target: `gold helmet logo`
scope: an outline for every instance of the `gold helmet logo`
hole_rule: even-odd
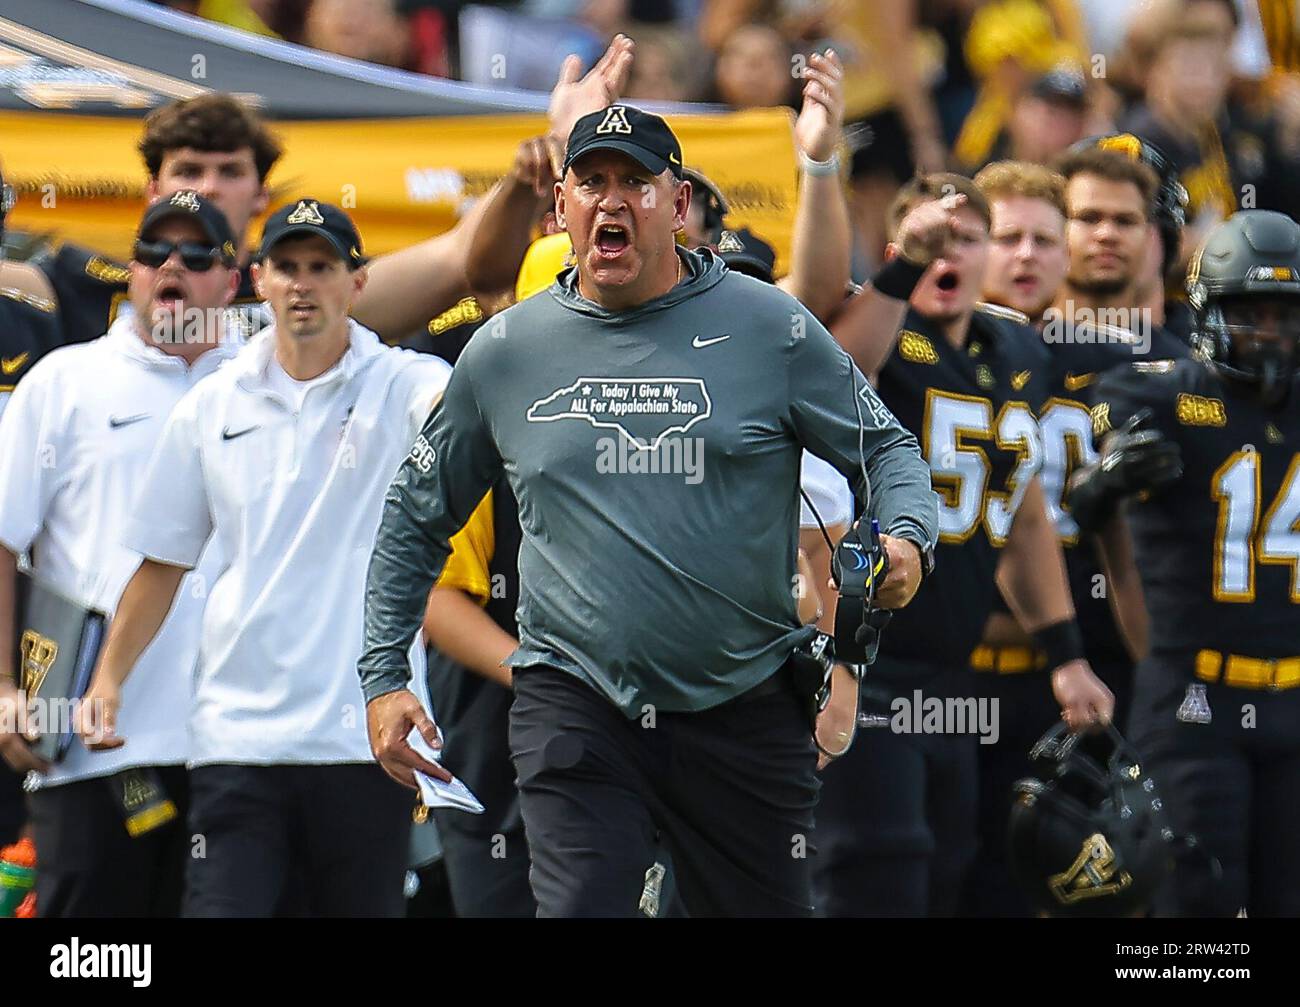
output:
[[[1126,871],[1118,870],[1115,865],[1115,854],[1102,833],[1095,833],[1083,841],[1079,855],[1067,870],[1052,876],[1049,880],[1049,889],[1061,905],[1070,905],[1084,900],[1116,894],[1132,884],[1132,878]]]

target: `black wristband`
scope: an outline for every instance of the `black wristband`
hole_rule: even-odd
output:
[[[871,281],[873,288],[888,297],[904,301],[908,300],[927,269],[928,265],[919,266],[907,260],[902,255],[897,255],[885,263],[877,272]]]
[[[1084,659],[1085,654],[1082,634],[1076,620],[1072,618],[1055,623],[1038,630],[1033,635],[1037,647],[1045,652],[1048,668],[1053,669],[1072,661]]]

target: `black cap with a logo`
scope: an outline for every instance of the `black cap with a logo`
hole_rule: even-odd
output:
[[[314,235],[325,238],[351,270],[368,262],[361,250],[361,239],[351,219],[341,209],[314,199],[301,199],[277,210],[266,222],[258,255],[263,259],[277,243],[291,236]]]
[[[142,240],[149,240],[152,230],[163,221],[178,218],[192,219],[197,222],[212,247],[220,249],[226,262],[233,262],[237,255],[233,232],[225,215],[215,205],[193,190],[180,190],[170,195],[159,198],[147,208],[141,220],[137,237]]]
[[[563,168],[566,173],[577,158],[596,150],[614,150],[629,155],[655,176],[668,169],[679,179],[683,178],[682,155],[680,143],[664,119],[631,106],[618,104],[581,117],[575,124],[568,139]]]

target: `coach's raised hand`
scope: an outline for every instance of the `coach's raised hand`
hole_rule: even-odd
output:
[[[633,40],[619,33],[603,55],[586,75],[580,77],[581,61],[579,56],[571,53],[563,62],[557,83],[552,91],[548,108],[549,131],[547,136],[554,172],[557,178],[562,176],[561,167],[564,147],[575,123],[582,116],[606,107],[620,96],[630,73],[634,49]]]
[[[382,767],[394,780],[413,789],[418,788],[413,771],[418,770],[428,776],[450,783],[452,775],[440,766],[420,756],[408,743],[407,738],[412,728],[416,728],[432,749],[441,750],[441,744],[438,729],[413,693],[404,689],[379,696],[367,704],[367,728],[371,750]]]

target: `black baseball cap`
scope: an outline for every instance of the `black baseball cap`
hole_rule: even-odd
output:
[[[147,240],[151,231],[163,221],[179,217],[195,220],[212,246],[221,250],[224,259],[228,262],[236,261],[237,253],[233,232],[225,215],[212,203],[194,190],[184,189],[158,199],[149,206],[142,217],[137,237],[142,240]]]
[[[1039,99],[1082,108],[1087,103],[1086,82],[1082,74],[1075,69],[1059,67],[1042,75],[1031,85],[1030,92]]]
[[[630,155],[655,176],[668,169],[680,180],[683,176],[681,144],[663,118],[628,105],[617,104],[581,117],[575,124],[568,139],[563,167],[565,173],[577,158],[595,150],[614,150]]]
[[[276,244],[291,236],[314,235],[325,238],[351,270],[356,269],[368,261],[361,251],[361,239],[351,219],[341,209],[314,199],[306,198],[280,208],[266,221],[258,256],[263,259]]]
[[[769,283],[774,282],[775,253],[772,246],[756,236],[746,228],[735,230],[723,230],[716,248],[719,256],[731,270],[744,273]]]

